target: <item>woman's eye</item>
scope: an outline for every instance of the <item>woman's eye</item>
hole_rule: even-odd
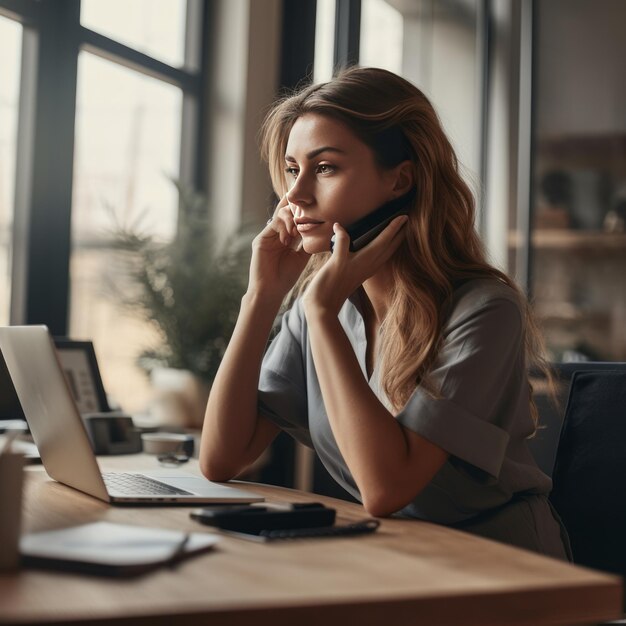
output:
[[[318,173],[325,174],[332,173],[335,169],[332,165],[326,164],[319,164],[317,168]]]
[[[286,173],[294,178],[296,178],[298,174],[298,172],[297,168],[291,167],[286,167],[285,170]]]

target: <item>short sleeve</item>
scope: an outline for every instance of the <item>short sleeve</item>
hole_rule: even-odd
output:
[[[436,391],[435,398],[419,385],[397,418],[400,423],[444,449],[453,456],[485,472],[494,478],[498,478],[508,445],[513,424],[524,404],[523,393],[526,388],[526,404],[528,404],[528,390],[525,369],[523,325],[519,304],[512,298],[490,298],[480,301],[460,302],[451,320],[444,330],[444,342],[429,377]]]
[[[308,424],[308,412],[304,346],[306,339],[300,302],[296,301],[291,309],[286,312],[282,317],[280,330],[269,346],[264,357],[261,368],[258,391],[258,412],[305,445],[312,447]]]

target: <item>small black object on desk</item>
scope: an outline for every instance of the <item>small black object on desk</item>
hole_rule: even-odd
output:
[[[212,506],[194,510],[189,514],[192,518],[204,524],[227,530],[255,534],[265,530],[276,530],[319,527],[332,525],[335,521],[336,511],[319,503],[314,503],[275,505],[263,503],[259,505]]]
[[[279,505],[268,503],[250,505],[205,507],[191,512],[190,517],[201,523],[215,527],[236,536],[257,541],[268,541],[288,539],[332,537],[362,534],[375,531],[379,525],[379,520],[367,519],[356,523],[343,526],[333,526],[336,516],[336,510],[319,503],[299,503]]]
[[[139,431],[135,427],[131,416],[116,412],[82,414],[82,417],[95,454],[106,455],[139,453],[143,449]]]

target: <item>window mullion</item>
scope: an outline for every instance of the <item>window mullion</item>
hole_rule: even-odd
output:
[[[17,21],[21,23],[25,26],[29,26],[35,24],[38,20],[40,5],[33,0],[0,0],[0,15],[4,16]]]
[[[207,63],[206,46],[209,34],[208,29],[207,3],[202,0],[187,0],[187,17],[185,41],[185,67],[196,74],[198,78],[198,88],[192,92],[186,91],[183,96],[183,102],[181,126],[180,180],[192,184],[197,190],[206,191],[206,149],[207,143],[205,135],[204,113],[207,106],[206,100],[207,84]]]
[[[44,2],[40,3],[40,18],[37,33],[27,28],[24,39],[21,101],[18,135],[18,170],[16,184],[16,253],[13,265],[11,323],[45,323],[55,335],[65,335],[67,330],[71,212],[78,42],[77,35],[80,11],[80,0],[68,0],[62,3]]]
[[[176,68],[101,34],[81,26],[79,30],[79,38],[81,42],[81,48],[91,53],[139,72],[181,88],[188,91],[198,92],[201,87],[198,77],[195,73]]]
[[[334,64],[335,70],[353,65],[358,64],[359,58],[361,15],[361,0],[336,0],[335,37],[335,41]]]

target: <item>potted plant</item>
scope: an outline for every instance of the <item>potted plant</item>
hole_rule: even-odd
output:
[[[210,385],[216,373],[235,325],[241,298],[245,290],[251,238],[241,231],[219,243],[211,232],[206,197],[176,181],[172,181],[177,187],[179,198],[178,231],[171,241],[165,242],[142,231],[139,220],[130,226],[116,225],[113,238],[122,266],[122,275],[114,287],[117,299],[125,308],[139,315],[156,329],[160,341],[156,345],[146,346],[136,361],[150,376],[156,391],[156,405],[152,407],[156,420],[182,426],[197,426],[201,423]]]

